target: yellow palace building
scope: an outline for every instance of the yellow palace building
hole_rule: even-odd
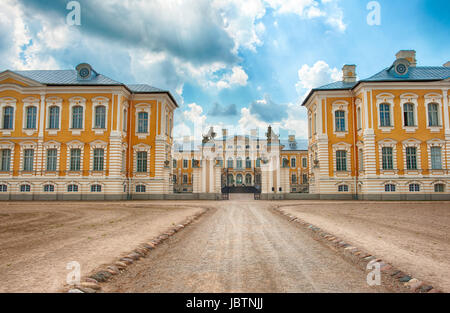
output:
[[[170,164],[172,141],[173,114],[178,105],[169,92],[146,85],[125,85],[96,72],[89,64],[80,64],[73,70],[23,71],[5,71],[0,73],[0,199],[8,200],[40,199],[44,200],[61,199],[130,199],[144,195],[148,198],[161,198],[173,192]]]
[[[430,200],[450,199],[450,124],[449,108],[450,62],[442,66],[417,66],[415,51],[403,50],[398,52],[392,65],[367,79],[357,81],[355,69],[356,65],[344,65],[343,70],[343,80],[326,85],[312,90],[302,104],[308,111],[309,132],[310,192],[324,198],[344,198],[405,200],[416,199]]]

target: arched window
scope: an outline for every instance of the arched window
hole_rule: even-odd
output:
[[[243,181],[243,178],[242,174],[237,174],[236,178],[236,182],[238,185],[242,185]]]
[[[14,110],[14,108],[9,106],[3,109],[3,129],[13,129]]]
[[[101,192],[102,190],[102,186],[98,184],[93,184],[95,185],[91,185],[91,192]]]
[[[404,106],[404,126],[415,126],[414,108],[414,104],[410,103],[405,103]]]
[[[99,129],[105,129],[106,127],[106,107],[101,105],[95,107],[95,121],[94,128]]]
[[[47,185],[44,185],[44,192],[54,192],[55,188],[54,185],[49,184],[45,184]]]
[[[148,131],[148,113],[146,112],[141,112],[139,113],[138,114],[138,133],[147,133]]]
[[[380,126],[383,127],[390,127],[391,125],[390,109],[390,105],[385,103],[381,104],[380,105]]]
[[[59,129],[59,120],[60,110],[58,106],[51,106],[49,110],[49,129]]]
[[[70,192],[78,192],[78,185],[73,184],[69,184],[67,187],[67,191]]]
[[[242,160],[239,156],[236,161],[236,168],[241,169],[243,168]]]
[[[335,112],[335,123],[336,131],[339,132],[344,132],[346,131],[345,112],[346,111],[338,110],[336,111]]]
[[[31,190],[31,185],[27,184],[22,184],[20,187],[20,192],[30,192]]]
[[[30,106],[26,108],[26,129],[36,129],[37,108],[34,106]]]
[[[245,179],[245,184],[247,185],[251,185],[252,183],[252,175],[250,174],[246,174]]]
[[[146,186],[144,185],[136,185],[136,192],[138,193],[142,193],[146,192]]]
[[[75,106],[73,107],[72,108],[72,129],[82,129],[83,127],[83,107],[81,106]]]
[[[430,127],[436,127],[440,126],[439,115],[439,107],[437,103],[429,103],[428,106],[428,123]]]
[[[233,160],[230,156],[230,158],[228,158],[227,163],[227,167],[229,168],[233,168]]]

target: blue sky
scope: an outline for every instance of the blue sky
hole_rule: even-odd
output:
[[[66,23],[67,0],[2,0],[0,4],[0,69],[61,69],[74,68],[78,63],[88,62],[99,72],[123,83],[145,83],[172,91],[180,105],[176,115],[175,133],[177,137],[188,135],[197,136],[209,126],[229,128],[231,132],[241,133],[259,127],[261,135],[270,123],[285,138],[289,133],[306,138],[306,112],[299,104],[309,89],[341,78],[341,69],[344,64],[356,64],[358,77],[365,79],[393,63],[396,51],[403,49],[416,49],[418,65],[441,65],[450,60],[450,20],[447,15],[450,9],[450,2],[445,0],[378,0],[381,10],[381,24],[375,27],[367,24],[368,0],[197,0],[193,1],[171,0],[80,0],[81,14],[81,26],[71,26]]]

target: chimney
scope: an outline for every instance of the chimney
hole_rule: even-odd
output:
[[[396,59],[406,59],[410,62],[410,66],[412,67],[416,67],[417,65],[416,55],[416,51],[414,50],[400,50],[396,55]]]
[[[356,65],[344,65],[342,69],[343,75],[343,80],[344,82],[349,83],[356,82],[356,77],[357,79],[356,72]]]
[[[289,135],[289,142],[295,142],[295,135]]]
[[[442,66],[446,67],[450,67],[450,61],[446,63]]]
[[[222,134],[223,138],[226,138],[227,136],[227,129],[222,129]]]

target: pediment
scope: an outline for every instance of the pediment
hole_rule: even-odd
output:
[[[1,72],[0,75],[0,86],[3,85],[14,85],[22,87],[38,87],[43,86],[42,84],[36,81],[23,76],[11,71],[7,70],[8,71]]]

